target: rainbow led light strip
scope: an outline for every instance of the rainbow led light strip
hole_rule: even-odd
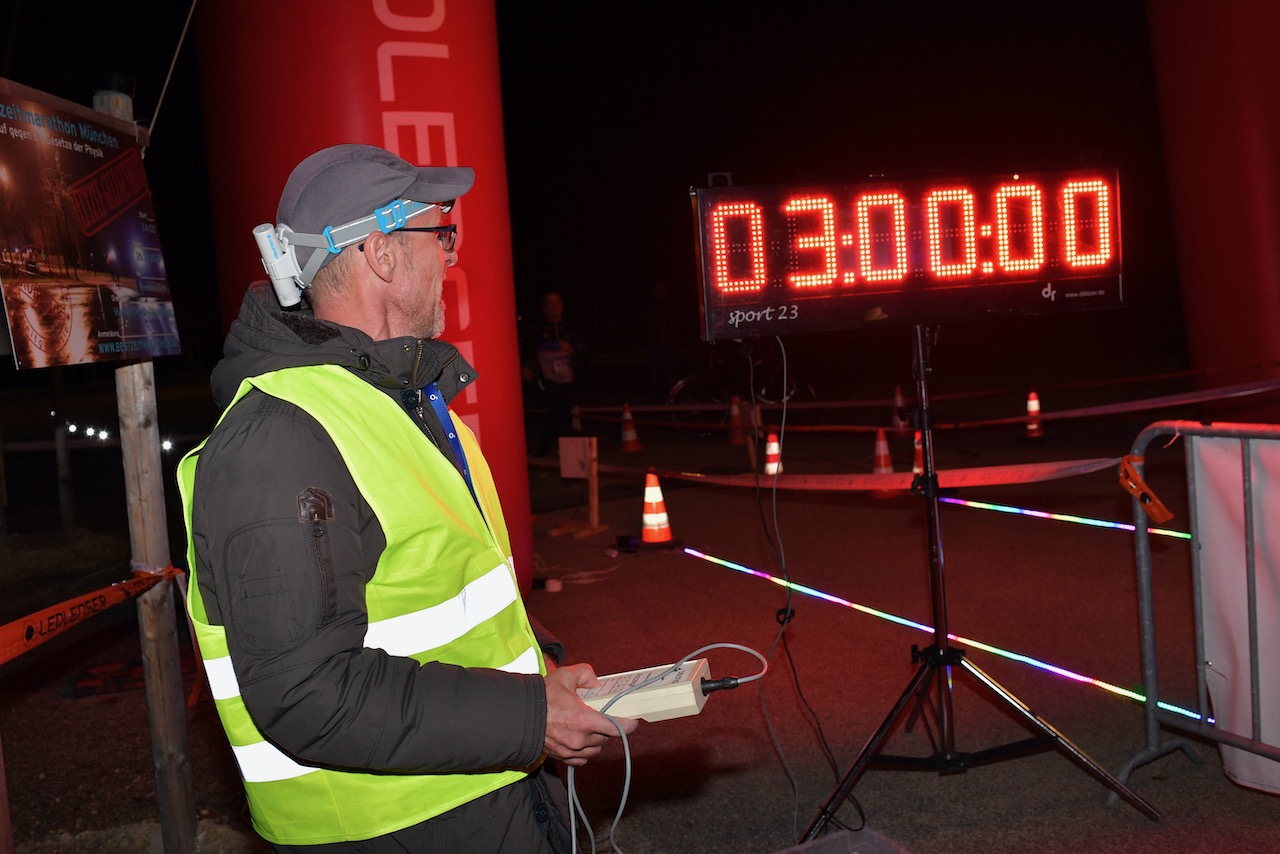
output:
[[[1135,525],[1066,514],[1051,513],[1012,506],[955,498],[941,497],[940,502],[974,508],[1028,516],[1059,521],[1065,521],[1088,526],[1117,529],[1132,532],[1136,530]],[[1168,529],[1148,528],[1148,533],[1156,535],[1187,540],[1191,539],[1190,533]]]
[[[767,580],[782,587],[891,622],[932,634],[933,627],[863,605],[754,569],[686,547],[684,553],[733,570]],[[1011,660],[1030,665],[1071,680],[1092,685],[1139,703],[1145,703],[1147,698],[1143,694],[1027,656],[959,635],[949,633],[948,638],[959,643]],[[1194,720],[1213,724],[1217,722],[1212,718],[1205,718],[1196,712],[1158,700],[1156,705],[1163,710],[1182,715]]]

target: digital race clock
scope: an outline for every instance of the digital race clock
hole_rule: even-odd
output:
[[[1118,179],[1114,170],[1068,172],[794,187],[717,187],[692,190],[699,250],[703,336],[707,340],[886,325],[927,323],[1008,314],[1035,314],[1122,306]]]

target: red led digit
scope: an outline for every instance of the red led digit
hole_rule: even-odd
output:
[[[898,192],[882,192],[861,195],[857,198],[855,209],[858,233],[861,272],[866,281],[877,282],[901,281],[906,278],[908,267],[906,206]],[[891,266],[878,266],[877,254],[883,259],[886,242],[893,258]],[[888,209],[873,218],[873,209]]]
[[[1071,181],[1065,184],[1062,191],[1064,242],[1063,260],[1066,266],[1074,268],[1105,266],[1112,258],[1110,189],[1103,179]]]
[[[1045,263],[1045,240],[1043,230],[1043,203],[1041,187],[1033,183],[1002,184],[996,194],[995,200],[997,224],[997,254],[1000,267],[1007,272],[1033,272],[1040,269]],[[1019,257],[1012,257],[1015,243],[1019,251]]]
[[[829,198],[821,196],[817,197],[792,197],[782,209],[788,214],[815,213],[819,215],[821,226],[819,233],[796,235],[796,245],[799,250],[822,250],[823,254],[819,272],[809,273],[793,273],[788,275],[788,282],[797,288],[824,287],[833,284],[837,275],[837,257],[834,207]]]
[[[739,293],[764,290],[766,279],[765,247],[763,217],[760,205],[750,202],[717,204],[710,212],[709,223],[711,234],[713,286],[721,293]],[[730,240],[731,223],[739,223],[733,230],[741,237],[745,230],[745,240]],[[745,276],[734,278],[735,269],[739,271],[750,271]]]
[[[926,223],[929,245],[930,271],[936,276],[943,278],[972,275],[977,267],[978,257],[975,224],[975,208],[973,194],[966,188],[934,190],[926,198]],[[946,215],[947,223],[943,223],[943,206],[951,211]],[[953,248],[958,237],[961,250],[957,253]],[[945,253],[948,259],[959,259],[944,261],[944,244],[949,250]]]

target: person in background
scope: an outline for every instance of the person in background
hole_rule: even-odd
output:
[[[300,162],[283,188],[275,232],[294,268],[268,267],[282,307],[267,281],[251,285],[212,378],[215,400],[226,409],[209,438],[182,460],[179,477],[188,530],[189,608],[217,708],[242,774],[255,828],[279,852],[564,852],[569,848],[563,789],[549,759],[580,766],[600,753],[616,724],[582,703],[576,689],[599,684],[588,664],[557,666],[564,648],[528,617],[518,589],[507,531],[492,476],[474,437],[447,404],[477,377],[455,347],[438,339],[444,328],[443,279],[456,260],[456,230],[446,215],[474,181],[469,167],[417,167],[378,147],[339,144]]]
[[[544,425],[534,451],[536,456],[546,456],[556,449],[559,436],[573,435],[572,412],[575,402],[575,378],[587,348],[584,340],[571,325],[564,321],[564,304],[560,293],[551,290],[543,295],[540,305],[542,320],[532,322],[525,331],[522,344],[525,355],[523,374],[526,381],[536,383],[547,414]]]

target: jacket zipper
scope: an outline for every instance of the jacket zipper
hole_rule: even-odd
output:
[[[406,408],[413,416],[416,423],[434,445],[439,449],[443,450],[440,443],[433,433],[425,418],[422,396],[422,389],[416,385],[421,359],[425,349],[422,341],[418,339],[411,368],[410,377],[411,388],[406,390],[402,394],[402,401]]]
[[[460,463],[453,458],[452,451],[447,449],[435,435],[426,419],[421,387],[416,385],[422,358],[425,351],[424,343],[420,338],[417,342],[411,368],[410,379],[411,387],[403,391],[401,395],[402,405],[414,418],[419,427],[429,439],[453,464],[460,472]],[[456,352],[441,368],[446,368],[457,356]]]

